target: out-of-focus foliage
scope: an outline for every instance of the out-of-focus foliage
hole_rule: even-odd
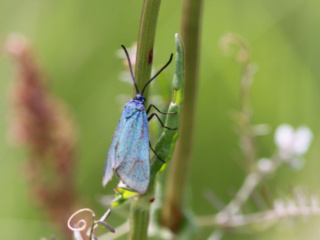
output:
[[[294,126],[305,125],[311,128],[314,136],[310,151],[305,157],[305,166],[300,172],[284,167],[271,181],[270,190],[281,197],[292,185],[305,186],[312,192],[318,190],[320,162],[317,149],[319,130],[320,73],[318,47],[320,40],[318,28],[320,24],[320,2],[312,0],[256,0],[226,1],[205,1],[203,12],[200,77],[192,167],[190,180],[192,189],[189,197],[195,214],[209,214],[215,211],[203,196],[204,190],[211,189],[226,202],[230,199],[229,193],[240,186],[245,173],[238,163],[242,160],[230,112],[239,108],[239,80],[241,73],[239,66],[230,58],[223,56],[218,45],[220,37],[228,32],[234,32],[245,38],[251,47],[252,61],[259,66],[252,89],[252,99],[254,111],[253,123],[269,123],[273,131],[282,123],[288,123]],[[0,0],[0,43],[4,42],[8,33],[19,32],[27,36],[33,44],[33,49],[54,94],[64,100],[71,109],[77,124],[78,142],[77,186],[99,216],[107,210],[97,201],[102,194],[113,194],[114,180],[104,190],[101,184],[104,162],[122,107],[117,101],[118,94],[132,94],[132,87],[119,81],[119,73],[124,70],[122,64],[115,54],[121,43],[130,46],[137,38],[142,1],[58,1],[48,0],[10,1]],[[37,239],[55,234],[57,230],[45,219],[44,215],[34,204],[25,179],[23,167],[27,158],[26,152],[14,146],[8,133],[11,117],[12,107],[9,103],[9,90],[15,75],[12,61],[4,54],[0,54],[0,115],[5,116],[0,119],[1,142],[0,155],[0,230],[2,239]],[[154,58],[156,67],[167,60],[168,53],[175,52],[174,34],[180,30],[181,1],[162,1],[155,44]],[[306,221],[279,225],[262,234],[240,236],[231,234],[227,239],[315,239],[318,234],[319,219],[313,218]],[[259,156],[269,156],[275,147],[272,134],[261,138],[257,143]],[[108,219],[109,223],[116,226],[126,219],[127,209],[122,208]],[[156,94],[165,78],[160,78],[151,86]],[[172,79],[174,67],[167,69],[168,80]]]

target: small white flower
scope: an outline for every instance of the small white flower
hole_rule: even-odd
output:
[[[272,171],[274,167],[274,166],[273,162],[269,159],[265,158],[263,158],[258,161],[257,166],[258,170],[263,173],[268,173]]]
[[[310,145],[313,135],[311,131],[308,127],[304,126],[300,126],[297,130],[294,130],[293,127],[287,124],[281,124],[277,129],[275,133],[275,142],[279,150],[280,157],[284,159],[288,159],[293,157],[296,156],[300,156],[307,152],[308,149]]]

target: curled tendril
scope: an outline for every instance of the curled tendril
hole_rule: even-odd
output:
[[[76,226],[79,226],[76,228],[71,226],[71,222],[74,217],[79,214],[83,212],[90,212],[92,215],[92,219],[96,218],[95,217],[95,213],[90,209],[88,208],[84,208],[77,211],[73,214],[71,216],[68,221],[68,228],[73,231],[80,231],[78,232],[85,230],[87,226],[87,224],[86,220],[82,219],[81,219],[77,222]]]

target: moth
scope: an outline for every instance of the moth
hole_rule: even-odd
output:
[[[160,111],[157,107],[152,104],[150,104],[146,111],[145,106],[146,98],[142,95],[148,84],[152,81],[169,65],[172,60],[173,54],[171,54],[169,61],[147,82],[140,93],[133,74],[129,55],[125,47],[121,45],[125,52],[128,62],[132,79],[137,93],[135,97],[129,102],[125,106],[118,124],[115,131],[107,156],[104,169],[103,182],[103,186],[106,186],[113,176],[114,171],[118,177],[126,186],[130,190],[142,194],[148,189],[150,177],[150,158],[149,147],[160,160],[164,162],[153,150],[149,141],[149,130],[148,123],[154,116],[158,119],[162,127],[172,130],[177,130],[177,128],[171,128],[164,126],[159,116],[155,113],[148,115],[152,107],[160,113],[165,114],[176,114],[176,112],[166,113]]]

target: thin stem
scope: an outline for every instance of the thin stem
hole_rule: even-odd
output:
[[[209,216],[203,216],[198,218],[199,225],[204,226],[219,226],[223,228],[231,227],[231,225],[236,225],[233,222],[240,210],[244,203],[245,203],[256,188],[258,186],[269,176],[273,174],[280,166],[283,162],[281,158],[277,154],[273,160],[273,165],[271,169],[267,172],[261,172],[258,168],[253,173],[248,174],[242,185],[230,203],[222,210],[218,214]]]
[[[155,37],[158,15],[160,7],[161,0],[144,0],[143,4],[138,37],[137,48],[136,64],[135,73],[135,77],[137,84],[139,90],[141,91],[151,77],[151,70],[153,59],[153,49]],[[130,229],[128,238],[131,240],[142,240],[147,239],[147,233],[149,221],[150,210],[150,206],[151,202],[149,201],[150,197],[147,193],[144,195],[139,195],[133,199],[131,206],[130,217]],[[146,99],[148,98],[148,88],[143,93]]]
[[[184,96],[186,96],[183,104],[184,108],[182,112],[181,118],[180,135],[170,167],[166,187],[167,185],[162,214],[162,224],[170,228],[173,232],[177,232],[181,223],[182,215],[182,210],[184,203],[185,192],[187,181],[192,145],[195,110],[196,96],[198,81],[198,68],[199,52],[200,30],[200,24],[202,5],[203,0],[184,0],[183,5],[182,30],[182,38],[184,41],[186,57],[185,64],[185,83]]]
[[[282,209],[281,214],[274,209],[256,213],[241,215],[236,215],[229,219],[228,221],[224,222],[219,221],[217,218],[213,218],[208,216],[199,217],[198,220],[199,225],[204,227],[207,226],[219,226],[222,228],[236,228],[250,225],[251,224],[275,222],[288,217],[305,216],[320,215],[320,210],[318,207],[310,206],[306,206],[300,207],[298,206],[294,208]]]
[[[249,46],[244,39],[240,36],[232,33],[228,33],[222,37],[220,42],[221,50],[228,54],[230,51],[231,45],[235,45],[240,48],[235,56],[235,60],[242,66],[243,71],[240,82],[240,109],[235,118],[239,133],[241,149],[243,153],[244,157],[246,161],[246,169],[248,174],[254,171],[256,154],[254,142],[255,133],[253,132],[252,125],[252,111],[250,97],[250,92],[253,81],[255,70],[250,60],[250,55],[251,55]]]
[[[253,75],[255,74],[254,70],[252,69],[252,65],[248,62],[244,63],[240,89],[240,93],[241,111],[240,109],[241,120],[238,122],[240,130],[240,140],[241,146],[246,162],[247,172],[249,173],[253,171],[255,166],[255,162],[256,156],[254,141],[254,135],[252,131],[252,113],[250,101],[250,91],[253,79]]]
[[[242,206],[247,200],[251,195],[258,185],[260,185],[262,181],[275,172],[283,162],[279,156],[275,156],[272,162],[273,162],[273,166],[272,167],[268,172],[264,173],[260,171],[256,168],[257,169],[253,172],[247,175],[246,179],[245,179],[243,184],[236,194],[232,201],[224,208],[222,212],[227,213],[225,214],[232,215],[237,214]]]
[[[89,240],[92,240],[94,227],[95,225],[95,215],[92,215],[92,221],[90,229]]]
[[[149,80],[151,76],[151,72],[153,60],[153,52],[155,37],[157,23],[161,0],[144,0],[142,10],[138,37],[137,46],[136,62],[135,69],[135,77],[137,84],[139,90],[142,91],[143,88]],[[148,93],[148,89],[146,89],[144,95],[147,99]]]
[[[263,177],[262,175],[256,172],[253,172],[248,175],[245,180],[243,184],[232,201],[228,204],[222,212],[227,214],[229,215],[233,215],[237,213],[250,196],[254,190],[260,183],[262,181]]]

